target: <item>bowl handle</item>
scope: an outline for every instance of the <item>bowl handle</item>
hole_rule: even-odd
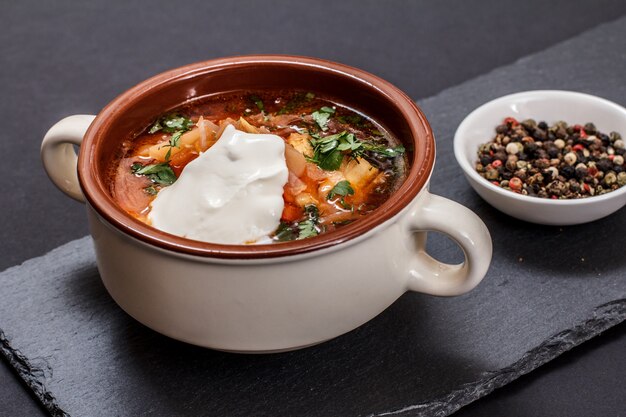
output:
[[[492,255],[492,242],[488,229],[479,217],[467,208],[451,200],[432,194],[425,190],[425,194],[412,209],[406,218],[408,230],[412,235],[418,232],[435,231],[445,233],[460,246],[464,253],[465,259],[463,263],[456,265],[452,265],[440,262],[433,258],[426,252],[425,243],[425,233],[421,244],[417,244],[417,253],[413,255],[409,263],[409,271],[408,290],[439,296],[453,296],[463,294],[469,291],[479,284],[488,270]]]
[[[45,170],[52,181],[58,188],[71,198],[81,202],[85,202],[85,198],[81,190],[77,174],[77,155],[74,149],[74,145],[80,146],[85,133],[96,116],[90,115],[73,115],[63,119],[51,127],[43,138],[41,149],[41,156]]]

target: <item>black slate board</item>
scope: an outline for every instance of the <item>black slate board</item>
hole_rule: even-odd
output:
[[[349,334],[316,347],[284,354],[253,356],[227,354],[186,345],[159,335],[130,319],[111,301],[99,280],[89,239],[78,240],[0,274],[0,349],[53,414],[90,415],[308,415],[313,416],[446,415],[540,365],[626,318],[625,210],[588,225],[563,228],[541,227],[514,220],[490,208],[470,190],[452,158],[451,141],[454,129],[469,110],[490,99],[509,92],[537,88],[573,89],[596,94],[624,104],[626,85],[624,78],[626,19],[621,19],[420,102],[437,135],[438,159],[430,190],[454,199],[475,210],[487,223],[494,239],[494,261],[485,282],[470,294],[449,300],[408,293],[376,319]],[[457,250],[442,239],[432,239],[430,248],[444,260],[458,258]],[[612,245],[597,244],[609,238]]]

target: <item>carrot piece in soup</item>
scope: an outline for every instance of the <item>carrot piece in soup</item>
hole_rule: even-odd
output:
[[[285,204],[281,219],[286,222],[291,222],[295,221],[299,219],[303,216],[303,212],[302,208],[301,208],[289,203]]]

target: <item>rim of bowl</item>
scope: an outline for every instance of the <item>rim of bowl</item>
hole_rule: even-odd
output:
[[[80,149],[89,151],[79,153],[78,174],[82,190],[88,202],[100,216],[118,230],[143,242],[172,252],[209,258],[228,259],[257,259],[281,257],[318,251],[354,239],[383,224],[398,214],[407,207],[425,186],[433,169],[435,160],[435,143],[432,130],[424,114],[409,96],[390,83],[370,73],[347,65],[321,59],[290,55],[246,55],[214,59],[190,64],[163,72],[139,83],[122,93],[101,110],[85,135]],[[154,228],[129,215],[115,203],[95,172],[94,154],[97,150],[98,141],[104,137],[100,130],[105,130],[121,109],[130,108],[138,98],[149,92],[153,93],[175,82],[215,71],[260,65],[282,65],[326,73],[342,78],[348,77],[379,95],[396,108],[409,127],[414,148],[413,156],[409,162],[409,171],[407,177],[400,187],[376,210],[353,224],[332,232],[302,240],[272,244],[246,245],[231,245],[202,242],[173,235]],[[346,105],[350,103],[346,97]]]
[[[572,98],[580,98],[593,101],[595,105],[600,105],[610,107],[618,111],[626,120],[626,108],[612,101],[593,95],[574,91],[560,90],[529,90],[499,97],[483,104],[475,109],[465,117],[456,130],[453,141],[454,152],[455,158],[465,174],[469,176],[482,186],[505,197],[526,203],[531,203],[541,205],[554,205],[559,206],[596,204],[610,199],[617,198],[626,192],[626,185],[605,194],[578,199],[552,199],[529,196],[512,192],[497,186],[479,175],[464,154],[461,145],[464,141],[464,131],[470,126],[477,115],[502,102],[509,102],[527,96],[564,96]]]

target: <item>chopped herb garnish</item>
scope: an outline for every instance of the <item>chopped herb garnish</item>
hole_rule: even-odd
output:
[[[340,196],[339,203],[343,208],[349,210],[353,210],[353,206],[345,202],[345,197],[349,195],[354,195],[355,191],[351,186],[350,182],[345,180],[338,182],[328,194],[327,196],[327,200],[333,200],[336,196]]]
[[[174,133],[173,133],[169,140],[169,144],[164,146],[168,146],[169,148],[165,156],[165,161],[169,161],[171,156],[171,151],[173,147],[179,148],[179,144],[180,136],[181,138],[183,132],[182,131],[178,131]]]
[[[400,155],[405,152],[405,148],[401,145],[396,147],[390,147],[382,145],[377,145],[369,143],[363,143],[363,147],[365,151],[373,152],[386,157],[392,158]]]
[[[318,235],[322,231],[322,227],[319,224],[319,210],[315,205],[311,204],[304,207],[306,219],[291,223],[281,222],[272,239],[282,242],[295,240],[299,240]]]
[[[163,117],[156,121],[152,127],[150,128],[149,133],[152,134],[162,130],[163,132],[168,133],[174,133],[179,131],[184,132],[190,130],[194,124],[192,120],[185,117],[176,113],[172,113]]]
[[[137,175],[143,175],[150,179],[154,183],[165,185],[170,185],[174,183],[177,179],[172,169],[167,162],[163,163],[157,164],[152,164],[144,166],[138,163],[134,163],[131,167],[132,172]]]
[[[321,168],[325,170],[338,170],[343,159],[343,151],[355,151],[362,145],[352,134],[345,131],[340,133],[324,137],[320,137],[316,135],[312,135],[311,143],[314,149],[314,156],[308,160],[315,163]]]
[[[163,129],[162,124],[161,126],[160,120],[157,120],[149,130],[148,134],[153,134]]]
[[[194,124],[192,120],[180,115],[174,113],[163,117],[156,121],[149,131],[150,135],[159,131],[167,133],[172,133],[172,136],[170,137],[168,146],[169,148],[165,156],[165,161],[168,162],[171,156],[171,151],[173,147],[179,148],[179,141],[183,133],[191,129]]]
[[[252,95],[251,97],[250,95],[250,100],[254,103],[259,110],[263,112],[265,110],[263,102],[258,96]]]
[[[323,137],[312,133],[311,144],[314,150],[314,154],[312,158],[308,158],[309,161],[315,163],[321,168],[325,170],[337,170],[341,165],[344,154],[354,159],[361,157],[368,159],[368,152],[387,158],[393,158],[405,152],[405,148],[402,146],[392,147],[365,142],[360,141],[354,134],[344,131],[340,133]]]
[[[348,124],[359,125],[363,124],[364,120],[365,119],[361,116],[356,114],[350,114],[352,115],[338,116],[337,119],[338,121],[344,124]]]
[[[328,194],[327,197],[328,200],[332,200],[335,196],[339,196],[344,197],[350,195],[354,195],[355,191],[351,186],[350,181],[344,180],[337,183],[331,190]]]
[[[310,237],[317,236],[319,233],[316,228],[315,224],[312,220],[308,219],[308,220],[303,221],[298,224],[299,233],[297,239],[299,240]]]
[[[169,144],[170,147],[174,147],[178,148],[179,147],[179,143],[180,137],[181,137],[183,132],[181,131],[177,131],[170,137]]]
[[[299,240],[310,237],[317,236],[320,231],[318,224],[319,224],[319,212],[318,208],[314,205],[306,205],[305,208],[305,213],[309,218],[298,223],[298,229],[299,233],[297,239]]]
[[[304,207],[304,211],[308,218],[313,220],[317,223],[319,220],[319,210],[317,206],[313,204],[309,204]]]
[[[150,186],[144,188],[144,190],[147,194],[152,195],[157,195],[158,191],[157,189],[154,185],[150,185]]]
[[[291,224],[285,222],[281,222],[278,228],[275,233],[273,239],[282,242],[289,241],[297,239],[299,233],[295,229]]]
[[[364,144],[357,139],[354,134],[344,134],[340,139],[337,149],[341,151],[345,151],[346,150],[351,152],[358,151],[363,148]]]
[[[295,95],[293,99],[292,99],[279,111],[275,114],[279,115],[291,113],[296,109],[306,102],[312,100],[316,95],[312,93],[308,93],[304,94],[300,93]]]
[[[354,206],[345,202],[345,198],[343,197],[342,197],[339,202],[340,204],[344,209],[349,210],[352,212],[354,212]]]
[[[316,160],[316,162],[320,168],[329,171],[333,171],[338,170],[341,165],[343,158],[343,153],[337,149],[332,151],[325,154],[320,155]]]
[[[335,111],[332,107],[325,106],[318,110],[312,113],[312,117],[319,127],[321,129],[324,131],[329,130],[327,125],[331,115],[335,113]]]

